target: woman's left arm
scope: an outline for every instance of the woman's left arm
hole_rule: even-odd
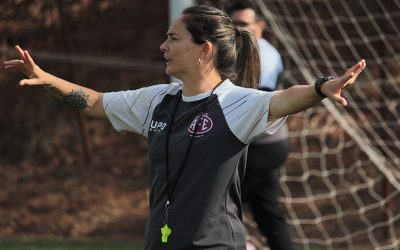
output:
[[[296,85],[285,90],[276,91],[271,100],[269,111],[269,120],[273,120],[302,111],[312,106],[321,101],[324,97],[320,96],[316,91],[314,85]],[[366,65],[365,60],[360,60],[357,64],[350,68],[341,76],[325,82],[321,86],[321,92],[327,97],[345,106],[347,105],[347,101],[341,94],[342,90],[353,83],[358,76],[365,67]]]

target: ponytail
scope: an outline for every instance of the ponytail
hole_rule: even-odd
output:
[[[257,88],[260,77],[260,61],[257,41],[252,32],[245,29],[238,30],[233,24],[232,21],[226,13],[216,8],[200,5],[196,5],[187,8],[182,12],[183,16],[183,21],[186,25],[186,28],[192,36],[192,41],[196,44],[202,44],[207,41],[211,42],[215,48],[215,53],[213,56],[213,62],[222,79],[231,79],[237,85],[244,87],[248,87]]]
[[[257,88],[260,80],[260,58],[258,44],[256,39],[254,35],[249,30],[243,29],[239,29],[240,35],[237,36],[236,41],[237,56],[236,63],[236,69],[237,77],[234,84],[244,87]]]

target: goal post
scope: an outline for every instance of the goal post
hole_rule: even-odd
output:
[[[360,59],[366,59],[367,66],[354,85],[345,90],[344,94],[348,101],[348,106],[344,108],[329,100],[325,100],[319,105],[289,118],[291,153],[281,176],[282,202],[286,209],[288,223],[292,229],[294,242],[309,250],[319,246],[323,249],[357,249],[362,247],[370,249],[399,249],[400,241],[400,58],[400,0],[387,1],[383,0],[372,1],[358,0],[254,0],[267,20],[269,29],[275,34],[286,65],[284,74],[285,82],[288,86],[303,83],[313,84],[316,79],[326,74],[338,76]]]

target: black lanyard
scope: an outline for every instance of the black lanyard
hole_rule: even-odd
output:
[[[182,91],[180,90],[178,94],[173,113],[172,114],[171,122],[169,123],[166,135],[165,161],[166,169],[166,180],[167,196],[167,200],[165,206],[165,213],[164,226],[161,230],[162,234],[162,242],[167,243],[168,236],[172,233],[171,229],[168,226],[168,214],[171,204],[172,197],[176,186],[179,179],[184,169],[195,137],[197,132],[198,126],[198,121],[195,122],[195,126],[193,134],[191,138],[188,146],[184,155],[184,158],[180,168],[177,176],[172,186],[171,187],[170,179],[169,154],[168,154],[170,134],[175,118],[180,101],[182,97]],[[206,113],[206,109],[216,88],[222,83],[222,81],[216,85],[211,92],[206,101],[200,104],[199,107],[202,107],[201,111],[199,116],[195,116],[195,120],[196,119],[200,120],[202,116]],[[197,108],[195,108],[196,113]]]

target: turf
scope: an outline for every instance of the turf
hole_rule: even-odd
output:
[[[33,239],[16,239],[12,240],[0,240],[0,249],[15,250],[67,250],[126,250],[142,250],[143,248],[139,244],[135,244],[131,242],[113,241],[107,241],[77,240],[53,240],[39,239],[41,240]]]

